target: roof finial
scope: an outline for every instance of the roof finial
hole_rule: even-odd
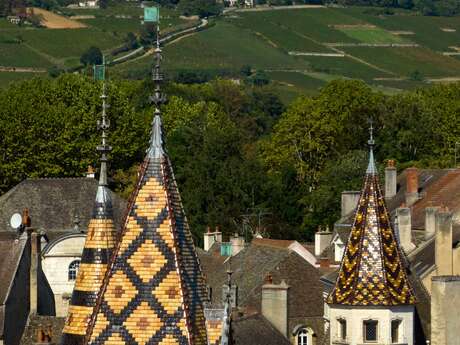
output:
[[[227,278],[227,292],[225,300],[224,311],[224,315],[222,328],[221,335],[221,345],[232,345],[231,328],[231,322],[232,302],[232,276],[233,272],[231,269],[231,256],[228,261]]]
[[[373,120],[369,118],[370,125],[369,129],[370,135],[370,139],[368,140],[369,150],[369,161],[366,173],[369,174],[377,174],[377,170],[374,158],[373,149],[375,145],[375,142],[373,136],[374,127],[373,126]]]
[[[154,83],[154,93],[149,99],[155,104],[154,117],[152,123],[152,128],[150,142],[150,146],[148,152],[150,157],[160,158],[164,152],[162,134],[161,113],[160,106],[166,102],[166,96],[161,91],[161,85],[164,79],[163,75],[161,72],[160,66],[162,58],[161,53],[162,51],[160,47],[160,33],[159,24],[157,20],[156,33],[156,37],[155,60],[152,72],[152,79]]]
[[[107,117],[107,109],[110,107],[107,103],[106,85],[105,74],[105,59],[103,56],[103,66],[102,64],[103,71],[102,75],[103,85],[102,94],[100,97],[102,100],[102,119],[97,121],[97,126],[101,133],[101,144],[97,146],[97,149],[100,153],[100,161],[101,163],[99,179],[99,185],[96,197],[96,201],[101,203],[105,203],[109,198],[108,193],[105,187],[109,186],[108,185],[107,178],[107,163],[108,159],[107,154],[112,151],[112,147],[108,145],[107,140],[108,136],[107,132],[110,127],[110,121]]]

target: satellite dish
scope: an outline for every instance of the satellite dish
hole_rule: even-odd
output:
[[[10,220],[10,224],[12,228],[17,230],[22,224],[22,217],[20,213],[16,213],[14,214],[13,214]]]

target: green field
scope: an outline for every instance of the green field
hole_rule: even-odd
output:
[[[210,27],[200,32],[185,36],[167,45],[164,49],[164,68],[172,74],[183,70],[204,72],[213,75],[231,75],[238,78],[242,66],[249,65],[255,70],[263,70],[287,93],[293,90],[304,92],[314,91],[326,81],[336,78],[349,78],[362,79],[374,87],[391,90],[407,89],[427,84],[413,81],[415,72],[428,79],[460,77],[460,58],[444,56],[441,52],[454,51],[452,47],[460,45],[460,17],[423,17],[407,11],[400,11],[394,15],[375,15],[375,9],[353,7],[349,8],[324,8],[292,9],[256,12],[234,12],[211,20]],[[20,30],[0,20],[0,38],[6,35],[5,42],[19,36],[25,42],[15,47],[13,52],[0,54],[0,65],[20,61],[22,67],[27,65],[48,67],[57,63],[67,66],[78,64],[78,57],[91,45],[99,46],[107,53],[120,45],[127,32],[135,32],[140,27],[139,18],[143,9],[130,5],[123,5],[101,10],[71,10],[73,15],[95,15],[94,19],[83,20],[90,28],[75,30]],[[150,54],[112,67],[113,76],[140,78],[146,76],[153,60]],[[175,10],[162,10],[163,30],[186,25]],[[415,44],[419,47],[375,46],[384,44]],[[7,45],[0,40],[0,52]],[[120,13],[131,18],[116,18]]]
[[[400,37],[380,28],[356,27],[343,27],[338,30],[343,32],[348,36],[358,41],[363,43],[374,44],[382,44],[403,43],[407,43],[408,41]]]
[[[173,43],[164,48],[165,54],[164,64],[166,69],[170,71],[195,69],[204,71],[211,70],[239,71],[243,65],[250,65],[254,68],[270,70],[277,69],[294,69],[298,68],[307,69],[309,65],[302,59],[290,56],[271,45],[250,31],[242,29],[225,22],[219,22],[216,26]],[[151,56],[131,62],[124,63],[113,67],[114,72],[124,76],[130,71],[142,69],[146,71],[153,61]]]

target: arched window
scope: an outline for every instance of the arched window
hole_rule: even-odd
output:
[[[308,330],[305,328],[301,328],[297,333],[297,345],[311,345],[308,341]]]
[[[75,260],[71,262],[68,268],[68,279],[69,281],[76,280],[77,275],[80,264],[80,260]]]

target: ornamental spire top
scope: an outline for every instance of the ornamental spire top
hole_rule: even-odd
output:
[[[369,161],[366,173],[369,174],[377,174],[377,170],[374,158],[374,154],[373,150],[375,145],[375,142],[373,136],[373,130],[374,130],[373,126],[373,122],[374,121],[370,120],[370,129],[369,127],[370,139],[368,140],[369,150]]]

